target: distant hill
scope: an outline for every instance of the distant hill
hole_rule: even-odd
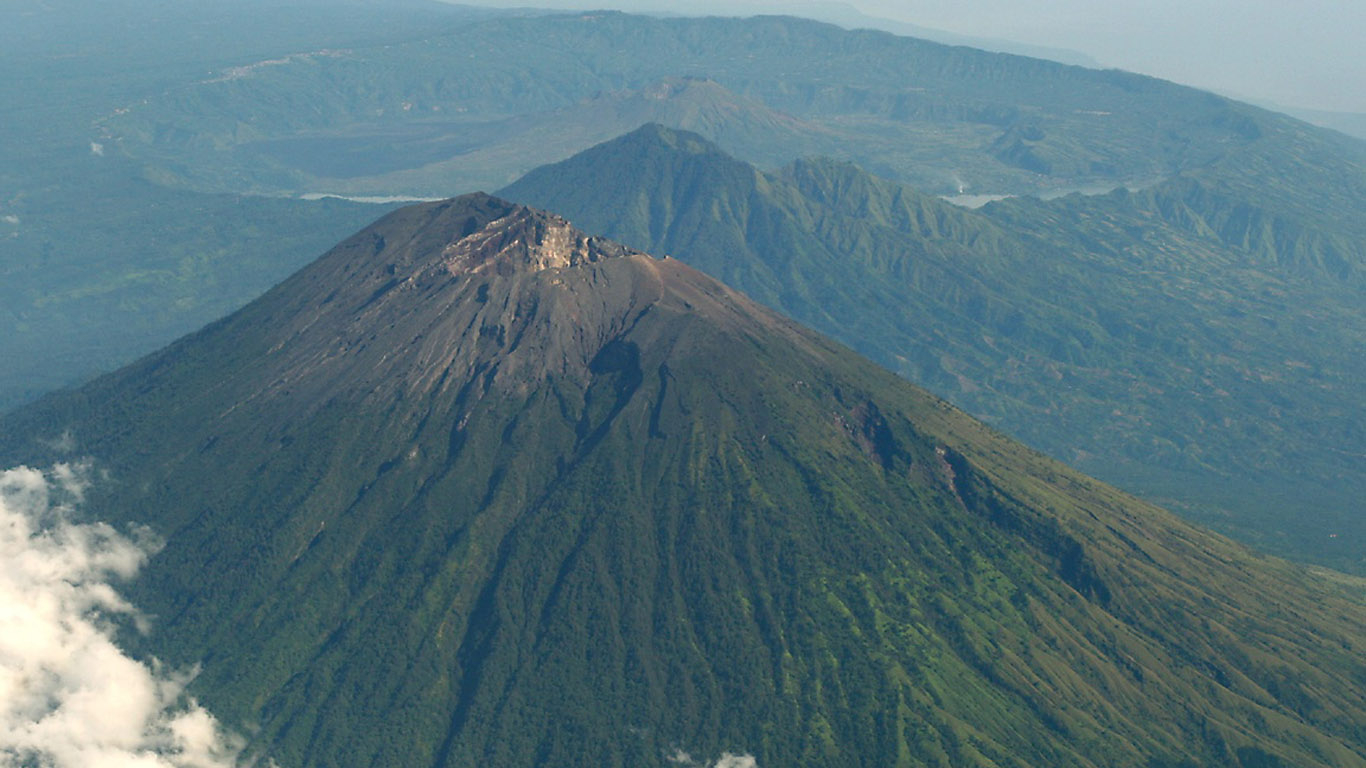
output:
[[[841,151],[841,136],[824,128],[777,112],[752,99],[738,96],[709,79],[671,76],[638,88],[599,92],[564,108],[457,127],[444,123],[382,128],[382,138],[365,131],[343,136],[328,130],[254,142],[247,151],[255,155],[248,162],[280,163],[290,178],[334,192],[372,193],[379,190],[436,190],[450,178],[459,178],[468,186],[499,186],[510,180],[508,168],[524,168],[560,160],[583,148],[615,137],[650,122],[659,122],[712,135],[761,162],[777,165],[787,161],[791,153],[817,154]]]
[[[1366,612],[1359,588],[1247,551],[1022,447],[884,369],[760,306],[675,259],[660,260],[572,229],[563,219],[482,195],[400,209],[355,235],[239,312],[93,383],[0,417],[0,463],[66,460],[70,444],[97,469],[87,502],[114,522],[146,524],[166,542],[128,591],[154,619],[154,632],[126,640],[174,665],[200,666],[190,691],[280,766],[711,765],[726,752],[764,766],[1332,766],[1366,766]]]
[[[1359,513],[1366,480],[1358,470],[1366,439],[1357,384],[1366,373],[1366,331],[1360,321],[1361,243],[1317,229],[1284,208],[1258,209],[1212,174],[1178,178],[1141,192],[1053,200],[1015,199],[970,212],[834,161],[803,161],[769,174],[727,155],[698,135],[649,126],[561,163],[536,170],[499,194],[564,214],[584,228],[654,252],[673,254],[773,307],[836,337],[1026,441],[1076,465],[1183,510],[1236,536],[1297,557],[1361,571],[1366,529]]]
[[[786,17],[663,19],[597,11],[593,13],[477,20],[398,44],[305,52],[155,94],[98,123],[107,140],[143,162],[166,183],[211,190],[338,191],[359,194],[440,194],[446,190],[501,186],[541,163],[561,159],[603,138],[583,134],[575,116],[548,146],[545,133],[521,130],[521,123],[544,124],[602,94],[640,91],[669,78],[704,78],[744,100],[814,127],[839,142],[843,155],[874,172],[934,192],[1011,193],[1149,181],[1212,162],[1268,136],[1294,130],[1292,120],[1201,91],[1130,73],[1097,70]],[[723,122],[670,125],[698,130],[750,161],[784,163],[810,153],[808,132],[775,132],[765,145],[731,143]],[[344,154],[383,158],[397,151],[402,177],[391,178],[384,169],[346,168]],[[302,167],[281,155],[280,141],[294,154],[322,160]],[[646,120],[669,122],[665,105]],[[741,125],[752,122],[747,109],[733,116]],[[491,145],[504,147],[495,159],[482,151]]]

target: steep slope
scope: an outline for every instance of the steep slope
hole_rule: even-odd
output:
[[[157,622],[143,647],[174,663],[203,663],[196,693],[284,766],[665,765],[747,752],[761,765],[1366,766],[1366,605],[1337,583],[1247,552],[1028,451],[846,349],[780,318],[674,259],[658,260],[578,232],[549,215],[481,195],[397,210],[237,313],[120,372],[0,418],[0,461],[55,461],[63,432],[110,478],[90,489],[91,503],[125,521],[148,523],[167,540],[133,591]]]
[[[1361,546],[1366,534],[1358,502],[1366,493],[1358,463],[1366,448],[1357,384],[1366,373],[1366,333],[1359,320],[1359,286],[1365,261],[1349,237],[1337,240],[1285,207],[1257,208],[1211,174],[1178,178],[1141,192],[1004,201],[972,212],[871,176],[851,165],[823,160],[801,161],[778,173],[762,173],[695,135],[650,125],[558,164],[536,170],[499,194],[563,213],[587,229],[652,252],[668,253],[833,336],[1029,443],[1107,479],[1186,511],[1230,533],[1284,554],[1354,570],[1366,569]]]

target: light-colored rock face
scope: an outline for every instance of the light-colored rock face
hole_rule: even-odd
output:
[[[442,254],[441,262],[452,275],[474,274],[487,270],[536,272],[547,269],[571,267],[597,261],[608,255],[595,246],[594,240],[575,229],[564,218],[538,213],[522,208],[504,217],[490,222],[478,231],[446,246]]]
[[[584,235],[562,217],[478,195],[400,210],[339,246],[295,278],[289,302],[271,310],[276,316],[257,321],[272,338],[265,354],[252,362],[272,385],[260,391],[241,394],[239,404],[287,402],[296,410],[321,407],[339,397],[349,401],[381,400],[399,391],[405,397],[424,396],[483,377],[469,398],[479,399],[486,390],[512,391],[550,376],[573,381],[589,381],[591,361],[605,345],[631,325],[666,292],[652,258],[605,239]]]

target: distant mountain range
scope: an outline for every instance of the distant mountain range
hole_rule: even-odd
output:
[[[1068,64],[1100,68],[1100,64],[1088,55],[1074,50],[1026,44],[1018,41],[959,34],[866,14],[848,3],[818,0],[792,1],[723,2],[707,0],[692,0],[682,13],[676,4],[643,2],[632,3],[633,12],[669,17],[686,16],[718,16],[741,17],[768,15],[794,16],[838,25],[847,29],[873,29],[950,45],[966,46],[989,51],[1041,58]],[[552,12],[600,10],[591,2],[576,2],[572,0],[539,0],[537,7]]]
[[[39,465],[85,455],[98,470],[87,500],[114,522],[147,524],[166,541],[129,592],[155,620],[154,632],[127,641],[171,664],[201,666],[191,691],[280,766],[712,765],[725,753],[759,766],[1366,766],[1366,605],[1351,582],[1256,555],[1027,449],[887,371],[673,259],[660,260],[573,229],[564,219],[480,194],[398,210],[344,242],[245,308],[121,370],[0,417],[0,462]],[[697,138],[655,130],[633,137],[704,149]]]
[[[875,173],[933,192],[1019,193],[1064,190],[1086,185],[1143,183],[1210,163],[1266,136],[1298,130],[1290,119],[1187,87],[1124,72],[1097,70],[786,17],[730,18],[654,18],[598,11],[594,13],[472,20],[433,35],[396,44],[310,51],[269,59],[146,98],[98,121],[104,140],[137,158],[165,183],[215,191],[318,192],[432,195],[460,189],[500,187],[529,170],[639,125],[621,126],[618,107],[591,109],[604,94],[637,93],[633,118],[701,131],[744,159],[766,163],[779,154],[783,162],[811,153],[814,137]],[[689,120],[690,103],[701,94],[685,88],[661,94],[660,84],[682,77],[702,78],[716,85],[704,98],[730,103],[728,120]]]

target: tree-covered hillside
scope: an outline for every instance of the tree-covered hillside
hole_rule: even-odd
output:
[[[1032,452],[847,349],[768,311],[674,259],[659,260],[572,230],[564,220],[481,195],[400,210],[354,236],[241,311],[127,368],[0,418],[0,462],[51,462],[74,441],[105,478],[88,489],[89,501],[118,522],[147,524],[166,541],[130,593],[156,620],[152,634],[128,638],[172,664],[201,665],[191,691],[281,766],[677,765],[685,753],[709,764],[725,752],[751,755],[760,766],[1366,766],[1366,605],[1343,584],[1250,552]]]
[[[1366,331],[1358,314],[1363,262],[1348,238],[1330,244],[1311,222],[1281,208],[1277,222],[1200,175],[1184,176],[1137,193],[1003,201],[974,212],[874,177],[846,163],[811,159],[768,174],[735,159],[698,136],[652,125],[557,165],[540,168],[501,193],[561,213],[585,228],[653,252],[673,254],[763,302],[837,338],[1009,432],[1073,464],[1268,548],[1342,568],[1362,570],[1359,501],[1366,493],[1359,457],[1366,452],[1359,383],[1366,374]]]

